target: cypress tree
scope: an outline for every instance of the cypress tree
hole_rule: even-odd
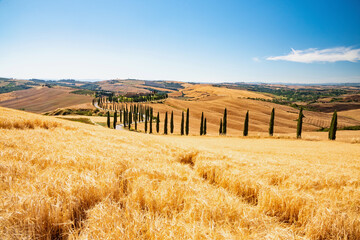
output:
[[[135,119],[134,121],[135,127],[136,132],[137,130],[137,119]]]
[[[303,109],[301,106],[299,113],[299,115],[297,121],[297,132],[296,134],[297,138],[301,138],[302,131],[303,117],[304,117],[303,113]]]
[[[145,118],[145,122],[144,129],[145,133],[147,133],[147,126],[148,124],[146,116]]]
[[[225,136],[227,132],[227,110],[225,107],[224,111],[223,122],[222,132]]]
[[[244,124],[243,136],[248,136],[248,132],[249,120],[249,111],[247,111],[245,119]]]
[[[220,124],[219,131],[219,135],[222,135],[222,131],[223,133],[222,128],[223,126],[222,119],[220,119]]]
[[[119,113],[120,119],[120,124],[122,121],[122,111],[120,109]]]
[[[126,126],[126,109],[124,109],[123,112],[123,124],[125,128]]]
[[[207,133],[207,121],[205,117],[204,121],[203,130],[203,135],[206,135]]]
[[[147,120],[148,118],[148,111],[146,107],[145,114],[145,119]],[[146,122],[147,122],[147,121],[146,121]]]
[[[117,110],[116,112],[115,110],[114,115],[113,128],[116,129],[117,117]]]
[[[128,115],[128,129],[130,130],[131,129],[132,119],[132,114],[131,109]]]
[[[181,126],[181,135],[184,135],[184,112],[182,112]]]
[[[167,135],[168,133],[168,114],[166,111],[165,115],[164,126],[164,134]]]
[[[189,133],[189,108],[187,108],[186,119],[186,123],[185,132],[187,136]]]
[[[274,120],[275,114],[275,110],[273,107],[271,114],[271,116],[269,126],[269,135],[272,136],[273,136],[274,128]]]
[[[203,135],[204,119],[204,116],[203,111],[201,116],[200,131],[200,135]]]
[[[160,121],[159,112],[157,114],[156,128],[157,133],[159,133],[159,132],[160,128],[159,130],[160,126],[159,128]]]
[[[149,129],[149,133],[152,134],[152,129],[153,115],[153,109],[151,108],[150,114]]]
[[[337,111],[335,110],[333,114],[330,127],[329,132],[329,140],[334,140],[336,139],[337,123]]]
[[[110,114],[108,110],[107,113],[107,127],[110,128]]]
[[[173,111],[172,110],[171,114],[170,125],[170,133],[173,134],[174,128]]]

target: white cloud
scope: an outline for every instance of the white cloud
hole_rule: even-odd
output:
[[[258,57],[254,57],[251,59],[255,62],[261,62],[259,58]]]
[[[322,62],[330,62],[345,61],[356,62],[360,60],[360,49],[353,49],[350,47],[338,47],[336,48],[331,48],[320,50],[315,48],[311,48],[306,50],[296,50],[292,49],[292,50],[288,55],[280,56],[274,56],[266,58],[268,60],[275,60],[273,61],[279,60],[297,62],[305,63]]]

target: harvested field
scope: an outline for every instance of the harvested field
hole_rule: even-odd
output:
[[[21,90],[5,94],[11,94],[11,97],[9,97],[3,101],[0,102],[0,106],[17,109],[22,109],[30,112],[41,113],[50,111],[54,110],[58,108],[62,108],[78,104],[91,103],[93,97],[82,95],[73,94],[69,93],[74,90],[70,88],[60,87],[55,87],[51,88],[45,87],[30,88],[32,89]]]

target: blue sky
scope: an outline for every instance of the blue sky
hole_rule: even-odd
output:
[[[233,0],[141,0],[63,0],[59,1],[39,0],[0,0],[0,77],[58,79],[64,78],[87,79],[108,79],[123,78],[154,79],[205,82],[276,82],[299,83],[360,82],[360,1],[304,0],[281,1],[255,0],[249,1]]]

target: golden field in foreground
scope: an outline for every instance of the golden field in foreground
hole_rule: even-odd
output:
[[[260,138],[159,136],[125,131],[119,131],[4,108],[0,108],[0,239],[188,239],[360,239],[360,145],[334,141],[310,141],[290,139]]]

